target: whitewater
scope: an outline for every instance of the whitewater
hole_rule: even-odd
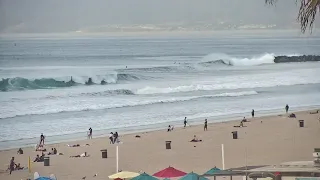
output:
[[[3,129],[0,133],[0,149],[17,146],[34,144],[40,133],[44,133],[52,142],[84,138],[89,127],[92,127],[96,136],[102,136],[112,131],[123,133],[152,129],[161,129],[171,125],[179,126],[184,117],[188,117],[192,124],[202,123],[204,118],[209,118],[211,122],[236,119],[246,116],[254,108],[258,115],[281,113],[286,103],[294,110],[300,110],[320,107],[320,62],[274,63],[275,58],[280,56],[289,57],[299,57],[305,55],[319,55],[320,43],[320,36],[299,37],[295,34],[290,35],[286,32],[274,34],[272,38],[268,35],[251,36],[250,34],[235,34],[231,33],[195,37],[181,36],[171,37],[116,37],[101,36],[85,37],[37,38],[25,36],[13,37],[0,36],[0,125]],[[93,82],[88,84],[89,77]]]

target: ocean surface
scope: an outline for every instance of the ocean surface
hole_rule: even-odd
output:
[[[101,136],[115,130],[121,134],[131,131],[165,128],[169,125],[181,126],[186,115],[192,124],[203,123],[204,119],[210,117],[209,122],[237,119],[250,115],[251,110],[255,109],[258,116],[282,112],[287,103],[293,111],[320,107],[320,63],[316,62],[273,64],[274,57],[280,55],[292,56],[303,55],[320,55],[320,35],[303,36],[290,32],[247,33],[229,32],[213,34],[192,34],[153,36],[97,36],[89,35],[51,36],[47,35],[1,36],[0,41],[0,98],[0,149],[36,144],[41,133],[46,134],[48,142],[61,141],[68,139],[86,138],[86,133],[91,126],[95,136]],[[87,78],[92,78],[92,84],[86,85]],[[105,85],[100,84],[104,79]]]

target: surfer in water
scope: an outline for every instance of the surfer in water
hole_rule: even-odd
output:
[[[88,85],[92,85],[93,83],[92,78],[89,78],[87,82],[84,84]]]
[[[104,80],[104,79],[101,81],[101,85],[104,85],[108,83]]]

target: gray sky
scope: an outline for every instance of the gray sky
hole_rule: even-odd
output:
[[[280,0],[275,7],[270,7],[264,4],[264,0],[0,0],[0,32],[12,32],[16,31],[29,32],[63,32],[74,31],[83,28],[94,26],[101,26],[111,24],[135,24],[139,23],[144,24],[148,23],[152,24],[182,22],[195,22],[199,21],[214,22],[218,20],[222,20],[230,22],[238,22],[242,20],[247,23],[291,23],[295,21],[298,9],[294,0]]]

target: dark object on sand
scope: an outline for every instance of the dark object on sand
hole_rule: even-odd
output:
[[[134,136],[137,138],[141,138],[141,136],[139,135]]]
[[[318,114],[319,112],[319,110],[315,111],[309,113],[311,114]]]
[[[304,127],[304,120],[299,120],[299,127]]]
[[[233,139],[238,139],[238,136],[237,131],[233,131],[232,134],[233,135]]]
[[[292,118],[296,118],[296,115],[293,113],[292,113],[287,117]]]
[[[44,166],[50,166],[50,157],[44,157],[44,161],[42,162],[44,162]]]
[[[102,151],[101,149],[102,154],[102,158],[107,158],[108,157],[107,154],[107,149],[103,149]]]
[[[165,141],[166,145],[166,149],[171,149],[171,141]]]

